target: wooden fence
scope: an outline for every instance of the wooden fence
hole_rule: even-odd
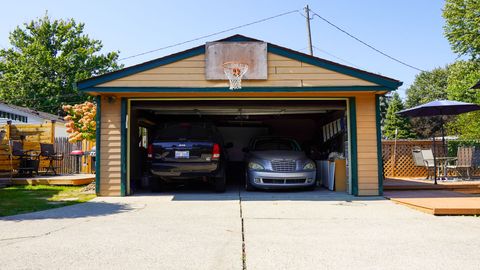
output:
[[[397,142],[389,140],[384,140],[382,143],[382,151],[384,175],[386,177],[426,177],[427,173],[426,168],[415,166],[413,159],[412,151],[414,147],[419,147],[422,149],[432,149],[433,144],[432,140],[398,140]],[[435,146],[436,154],[439,158],[445,156],[442,141],[437,140]],[[474,175],[480,175],[480,169],[476,169],[472,171]]]
[[[82,157],[79,163],[76,157],[70,155],[72,150],[81,149],[85,151],[90,150],[96,144],[93,142],[85,142],[72,144],[68,142],[68,138],[55,138],[55,123],[45,123],[43,124],[10,124],[0,125],[0,171],[4,175],[8,174],[12,171],[17,172],[19,165],[19,160],[16,156],[11,159],[9,141],[23,141],[23,150],[32,150],[40,152],[40,143],[53,143],[56,153],[63,153],[64,157],[63,161],[56,161],[57,172],[61,174],[70,174],[76,172],[80,167],[80,172],[85,173],[92,173],[93,169],[92,159],[88,156]],[[41,157],[40,160],[39,169],[41,170],[48,166],[48,160]]]

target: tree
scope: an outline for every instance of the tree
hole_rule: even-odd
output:
[[[57,114],[62,104],[80,103],[87,100],[87,96],[79,93],[73,85],[76,81],[115,70],[121,67],[117,64],[118,52],[111,52],[104,54],[100,54],[103,45],[100,40],[90,39],[84,32],[84,24],[71,19],[65,20],[52,20],[46,14],[44,17],[30,22],[14,29],[9,36],[11,48],[0,50],[0,99],[12,104]]]
[[[446,90],[447,86],[448,67],[443,68],[437,68],[430,71],[423,71],[416,75],[415,79],[413,83],[406,91],[406,107],[411,108],[431,101],[445,99],[447,98],[447,94]]]
[[[463,55],[467,55],[474,59],[478,59],[480,56],[480,0],[447,0],[443,10],[443,16],[445,20],[444,33],[450,44],[454,52]]]
[[[415,133],[413,133],[408,119],[404,117],[397,115],[396,113],[404,109],[403,103],[398,93],[394,93],[391,98],[388,108],[385,121],[384,132],[384,136],[389,139],[395,138],[395,132],[397,129],[397,134],[396,138],[400,139],[404,139],[415,138]]]
[[[73,143],[79,141],[88,140],[93,141],[96,137],[96,106],[92,103],[87,101],[87,102],[81,104],[71,105],[64,105],[62,108],[67,114],[64,119],[67,121],[66,125],[67,129],[67,133],[69,133],[69,142]]]
[[[477,89],[471,89],[471,86],[475,84],[480,78],[480,62],[470,61],[458,61],[450,66],[449,70],[447,91],[448,99],[479,104],[480,104],[480,91]],[[448,124],[448,132],[451,134],[458,134],[463,139],[479,139],[480,133],[480,112],[472,112],[470,113],[462,114],[456,117],[456,119]]]
[[[409,108],[413,107],[436,100],[448,99],[447,91],[446,91],[448,83],[449,67],[448,66],[444,68],[437,68],[430,71],[423,71],[416,75],[414,82],[406,91],[406,107]],[[441,124],[441,119],[438,117],[430,117],[426,118],[418,117],[410,120],[412,126],[418,137],[425,138],[429,138],[438,131]]]

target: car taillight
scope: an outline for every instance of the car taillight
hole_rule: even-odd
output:
[[[217,160],[220,158],[220,148],[219,144],[214,144],[213,146],[212,155],[212,159]]]
[[[147,154],[148,158],[152,158],[153,156],[153,144],[149,144],[147,148]]]

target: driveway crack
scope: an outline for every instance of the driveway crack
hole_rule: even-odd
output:
[[[238,192],[239,200],[239,211],[241,223],[242,242],[242,269],[245,270],[247,269],[246,264],[246,252],[245,235],[244,218],[243,216],[242,203],[241,191],[240,187]]]

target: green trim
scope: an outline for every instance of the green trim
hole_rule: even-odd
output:
[[[350,128],[350,132],[351,136],[350,137],[351,141],[350,144],[350,155],[351,159],[350,161],[351,171],[352,195],[358,196],[358,170],[357,147],[357,135],[356,112],[356,105],[354,97],[349,97],[349,106]]]
[[[101,152],[101,96],[97,96],[95,97],[97,106],[96,119],[96,143],[95,150],[96,148],[95,155],[95,184],[96,194],[100,196],[100,178],[101,180],[100,174]]]
[[[325,59],[319,58],[276,45],[267,42],[267,51],[276,54],[316,66],[351,76],[380,85],[389,91],[394,90],[403,84],[402,82],[383,76],[358,69],[336,63]],[[136,65],[95,77],[77,82],[78,89],[84,91],[88,88],[107,82],[157,67],[168,64],[205,53],[205,46],[202,45],[197,47],[177,53]],[[219,41],[227,42],[252,41],[261,41],[241,35],[235,35]]]
[[[230,93],[233,91],[225,87],[217,87],[195,88],[169,87],[89,87],[80,91],[103,93],[152,93],[157,92],[161,93],[168,92],[176,92],[180,93],[191,92],[200,92],[198,93],[207,92]],[[343,91],[348,92],[383,91],[387,91],[394,90],[381,86],[323,86],[319,87],[245,87],[240,90],[236,90],[236,92],[339,92]]]
[[[127,131],[126,127],[127,115],[127,99],[125,98],[121,98],[121,119],[120,117],[121,125],[121,196],[126,196],[127,177],[126,173],[127,173],[126,165],[127,167]]]
[[[272,44],[268,44],[268,50],[269,52],[283,56],[306,63],[319,67],[334,71],[351,76],[367,81],[378,84],[389,89],[394,90],[403,84],[402,82],[361,70],[346,66],[333,62],[291,50]]]
[[[381,122],[380,101],[380,96],[382,95],[375,95],[376,116],[376,120],[377,150],[378,175],[378,185],[379,195],[382,196],[383,194],[383,183],[384,179],[383,170],[383,162],[382,145]]]
[[[124,77],[160,66],[183,60],[184,59],[195,56],[200,55],[205,53],[205,46],[200,46],[178,53],[174,54],[136,65],[102,75],[94,77],[84,80],[77,82],[77,88],[82,91],[87,88],[100,84]]]

